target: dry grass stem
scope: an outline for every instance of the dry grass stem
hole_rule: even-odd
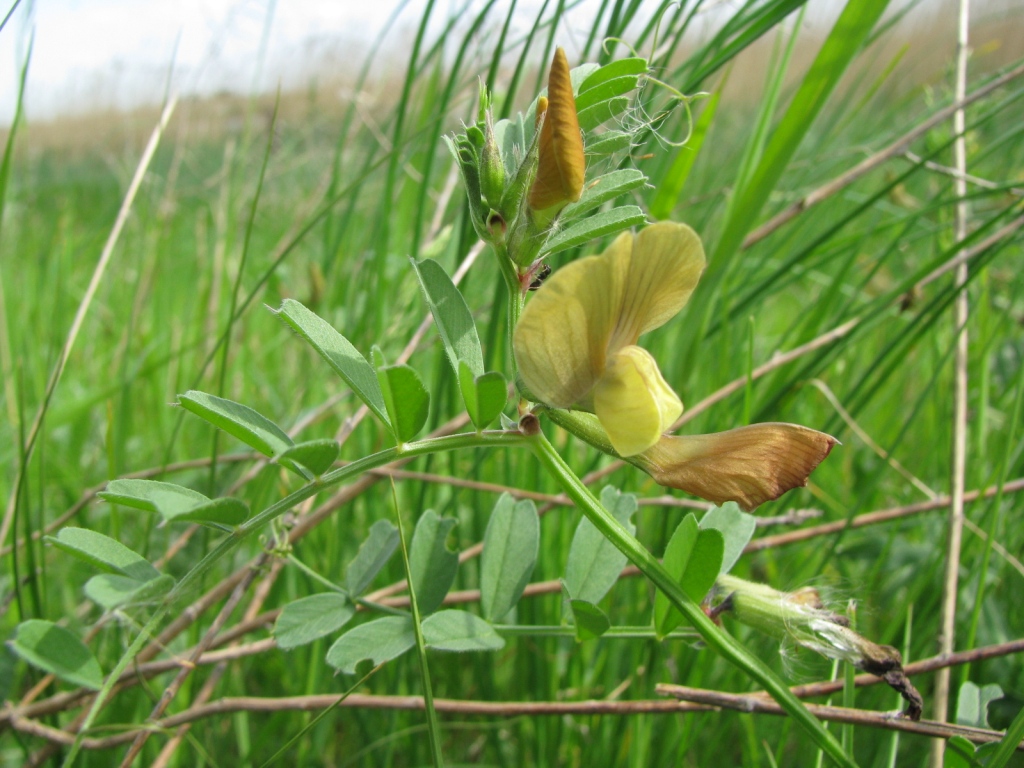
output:
[[[104,275],[139,189],[177,103],[177,97],[173,96],[166,104],[157,125],[154,129],[140,159],[93,272],[88,287],[80,302],[65,341],[51,372],[40,406],[24,439],[23,456],[23,465],[17,473],[14,481],[0,529],[0,546],[6,542],[14,517],[27,464],[31,458],[34,446],[52,397]]]
[[[753,552],[777,547],[822,536],[911,516],[919,513],[948,507],[951,498],[944,495],[932,500],[871,512],[856,516],[848,520],[840,520],[807,528],[754,539],[747,546],[744,552]],[[990,498],[1000,493],[1011,493],[1024,490],[1024,477],[1007,482],[1001,486],[994,486],[981,490],[967,491],[963,497],[965,502],[972,502],[980,498]]]
[[[886,147],[867,158],[853,168],[798,200],[748,235],[742,245],[747,249],[765,238],[806,210],[829,198],[890,159],[905,152],[911,143],[965,108],[1024,74],[1024,64],[1020,64],[967,96],[956,99],[952,105],[940,110]]]
[[[950,461],[950,498],[945,568],[943,583],[939,637],[939,654],[950,654],[955,646],[956,613],[959,594],[959,577],[965,507],[964,494],[966,481],[969,342],[968,329],[969,298],[967,290],[968,267],[965,261],[957,266],[954,279],[958,292],[955,300],[953,321],[956,338],[955,344],[951,456]],[[953,114],[954,158],[957,175],[953,183],[958,200],[954,210],[954,239],[960,243],[967,237],[968,223],[965,112],[962,106]],[[969,0],[959,0],[959,19],[956,50],[955,100],[962,102],[966,92],[970,6]],[[946,720],[950,690],[950,671],[945,667],[936,674],[932,703],[935,720]],[[937,741],[932,744],[930,762],[931,768],[942,768],[945,742]]]

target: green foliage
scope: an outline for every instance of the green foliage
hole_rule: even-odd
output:
[[[309,343],[331,366],[353,391],[385,425],[389,425],[386,408],[374,370],[353,345],[326,322],[298,302],[286,298],[277,312],[278,316]]]
[[[782,545],[730,503],[692,519],[644,475],[545,423],[541,427],[570,469],[604,492],[602,499],[642,551],[663,552],[676,587],[698,600],[716,569],[788,589],[814,583],[833,610],[832,584],[859,602],[858,630],[916,660],[934,654],[946,529],[930,498],[948,492],[954,323],[950,274],[922,281],[970,246],[969,489],[994,489],[968,503],[959,592],[958,646],[966,650],[1024,635],[1018,565],[1024,531],[1013,522],[1024,464],[1020,243],[1020,180],[1024,176],[1019,77],[967,108],[970,240],[954,238],[951,129],[942,122],[865,175],[828,185],[951,102],[948,72],[936,70],[917,80],[922,46],[951,54],[952,34],[924,41],[889,21],[884,2],[849,3],[828,36],[814,34],[799,0],[757,0],[725,9],[697,36],[698,8],[608,2],[599,20],[580,22],[571,3],[546,4],[543,17],[525,18],[522,5],[487,3],[448,20],[430,3],[412,47],[383,36],[351,93],[369,92],[398,55],[408,76],[371,110],[311,91],[275,123],[266,177],[256,171],[270,138],[256,98],[238,128],[164,135],[90,307],[84,298],[142,144],[90,129],[104,146],[54,150],[22,115],[8,131],[0,177],[1,363],[5,433],[4,605],[11,655],[0,670],[4,698],[17,703],[44,671],[88,692],[107,686],[99,699],[42,691],[20,721],[68,730],[88,715],[83,739],[144,727],[153,733],[136,762],[149,765],[167,743],[153,703],[179,673],[186,679],[169,714],[188,711],[209,667],[181,668],[231,595],[240,602],[211,636],[213,660],[234,642],[213,700],[337,695],[351,683],[330,674],[389,662],[358,686],[360,694],[421,696],[413,620],[406,614],[390,490],[380,476],[393,475],[400,517],[420,521],[412,541],[425,647],[483,653],[429,653],[429,678],[438,697],[487,701],[656,700],[658,682],[725,690],[762,689],[759,668],[729,665],[685,621],[668,635],[669,604],[645,576],[620,577],[627,558],[558,496],[564,489],[524,447],[507,336],[516,311],[487,249],[455,288],[450,278],[482,239],[500,244],[492,214],[516,217],[529,184],[536,80],[568,23],[581,32],[570,51],[589,167],[583,199],[565,209],[532,254],[556,269],[650,218],[686,221],[704,237],[710,263],[685,315],[642,340],[687,406],[680,434],[714,433],[750,421],[794,421],[831,432],[843,441],[809,482],[762,509],[783,522],[813,510],[833,532]],[[809,729],[725,713],[687,715],[569,716],[483,720],[441,730],[447,760],[501,764],[814,764],[821,744]],[[228,754],[240,764],[261,764],[291,736],[294,765],[429,763],[422,710],[347,710],[203,715],[172,758],[185,765]],[[1024,729],[1022,660],[1007,655],[965,667],[955,712],[965,722],[1010,729],[1003,743],[976,749],[961,738],[949,742],[947,765],[1008,765]],[[773,677],[827,678],[831,664],[800,650],[794,664],[725,611],[721,624]],[[859,727],[844,759],[863,765],[913,764],[929,746],[923,738]],[[1002,48],[975,44],[968,93],[1013,64],[1017,12],[1007,14]],[[29,763],[46,742],[9,721],[2,744],[7,760]],[[501,172],[477,173],[487,151],[486,116],[474,106],[480,74],[486,81]],[[848,692],[852,707],[891,712],[896,696],[877,685]],[[916,515],[847,527],[861,513],[921,504]],[[446,310],[424,337],[422,291]],[[279,609],[273,649],[264,641],[267,624],[243,620]],[[67,762],[106,764],[123,756],[83,750]],[[57,359],[82,308],[81,333],[67,360]],[[208,423],[274,462],[254,462]],[[373,347],[410,367],[367,361]],[[788,209],[793,217],[769,233],[759,228]],[[535,493],[536,505],[503,494],[514,489]],[[771,57],[750,46],[777,41]],[[278,325],[256,307],[277,306]],[[777,353],[803,349],[784,365]],[[989,702],[994,682],[1007,696]]]
[[[570,225],[547,240],[542,253],[547,256],[578,247],[595,239],[611,235],[633,226],[641,225],[647,220],[642,210],[637,206],[628,205],[601,212]]]
[[[721,532],[715,528],[699,528],[694,514],[688,514],[675,530],[666,547],[663,561],[665,568],[679,583],[688,596],[696,603],[702,602],[712,587],[722,568],[725,541]],[[655,594],[654,622],[659,638],[663,638],[682,622],[683,616],[674,608],[663,594]]]
[[[990,727],[987,710],[990,702],[1003,697],[1003,692],[998,684],[990,684],[980,687],[968,680],[960,688],[957,698],[957,707],[955,720],[958,724],[984,728]]]
[[[97,691],[103,680],[103,673],[97,660],[84,643],[72,632],[52,622],[34,619],[25,621],[20,624],[9,646],[17,655],[32,665],[69,683]]]
[[[731,571],[756,531],[756,518],[752,515],[742,511],[735,502],[727,502],[723,505],[714,507],[704,514],[699,523],[701,529],[717,529],[723,537],[723,551],[720,572],[727,573]]]
[[[84,585],[84,595],[107,611],[131,605],[142,605],[156,602],[170,591],[175,582],[171,576],[163,575],[144,581],[114,574],[103,574],[90,578]]]
[[[482,352],[478,333],[467,303],[461,293],[441,266],[432,260],[428,259],[413,265],[453,369],[457,375],[460,362],[465,363],[474,375],[480,375],[484,373]]]
[[[468,364],[460,359],[458,366],[458,378],[461,392],[470,418],[479,431],[486,428],[501,414],[508,399],[506,380],[500,372],[492,371],[475,376]]]
[[[500,496],[493,509],[484,535],[480,571],[481,607],[484,617],[491,621],[499,621],[509,613],[519,600],[534,570],[539,550],[540,530],[536,507],[530,499],[517,502],[506,492]]]
[[[619,575],[627,561],[627,557],[602,535],[588,518],[584,517],[578,523],[569,548],[563,586],[570,598],[596,604],[608,593],[618,580]],[[601,503],[630,534],[636,530],[631,520],[637,509],[636,497],[631,494],[624,494],[612,486],[606,486],[601,493]]]
[[[277,457],[279,463],[290,468],[295,467],[305,467],[316,476],[321,475],[329,469],[339,457],[340,447],[336,441],[328,439],[318,439],[295,444],[285,450]]]
[[[498,372],[485,372],[481,346],[476,327],[465,299],[440,265],[429,259],[413,264],[450,363],[459,383],[460,390],[469,415],[479,431],[485,428],[501,413],[507,399],[505,378]]]
[[[360,547],[356,556],[348,566],[345,575],[346,588],[351,595],[360,595],[369,585],[391,557],[399,545],[399,536],[397,528],[388,520],[382,519],[374,522],[370,528],[369,535]]]
[[[413,368],[404,364],[385,366],[379,350],[374,349],[374,361],[377,366],[377,376],[395,439],[399,445],[403,444],[411,440],[422,430],[429,412],[429,394],[419,376]]]
[[[346,624],[355,614],[355,606],[345,595],[330,593],[313,595],[291,602],[283,608],[274,626],[274,639],[280,649],[289,650],[312,642],[317,639],[334,633]]]
[[[48,541],[58,548],[106,572],[88,580],[84,587],[85,596],[106,610],[110,610],[132,604],[143,604],[157,601],[174,586],[174,579],[161,573],[149,562],[119,542],[104,535],[87,529],[64,528],[54,537],[47,537]]]
[[[440,517],[435,511],[427,509],[420,517],[417,523],[410,547],[409,554],[411,577],[411,587],[415,591],[421,613],[425,615],[433,612],[439,607],[452,585],[458,566],[458,555],[447,548],[446,541],[448,534],[457,523],[457,519]]]
[[[185,409],[235,437],[266,456],[275,457],[292,447],[293,442],[281,428],[248,406],[198,391],[190,391],[178,396],[178,404]]]
[[[137,509],[158,513],[166,522],[194,522],[225,530],[244,522],[249,516],[249,509],[244,502],[228,497],[211,500],[204,495],[185,487],[160,481],[125,479],[111,481],[98,496],[108,501]]]
[[[141,581],[147,581],[160,576],[159,571],[147,560],[119,542],[100,533],[87,529],[68,527],[60,530],[56,536],[48,537],[48,541],[56,547],[102,570],[112,573],[117,573]]]
[[[423,621],[423,632],[428,648],[453,652],[486,651],[495,651],[504,647],[504,640],[497,635],[489,623],[471,613],[459,610],[444,610],[433,614]]]
[[[597,606],[585,600],[579,599],[569,599],[568,603],[570,608],[578,642],[595,639],[607,632],[610,628],[610,622],[606,614]]]
[[[396,658],[415,646],[415,638],[412,619],[408,617],[388,616],[364,623],[343,634],[328,650],[326,660],[329,665],[337,670],[346,674],[356,674],[360,664],[368,660],[375,666]]]

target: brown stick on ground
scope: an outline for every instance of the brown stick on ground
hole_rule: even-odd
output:
[[[871,727],[903,731],[936,738],[947,739],[957,735],[976,743],[1000,742],[1005,735],[998,731],[925,720],[915,721],[889,713],[823,705],[807,704],[807,709],[820,719]],[[773,700],[763,694],[742,695],[673,685],[658,685],[657,692],[685,701],[744,712],[785,715],[785,711]],[[1024,744],[1020,744],[1017,749],[1024,751]]]

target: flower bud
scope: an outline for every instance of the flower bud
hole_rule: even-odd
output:
[[[549,74],[547,104],[539,138],[539,156],[536,176],[530,189],[528,202],[531,209],[552,218],[568,203],[578,201],[582,195],[585,173],[585,156],[567,59],[563,49],[557,47]],[[543,102],[538,101],[538,113]]]
[[[481,191],[488,206],[493,210],[499,209],[504,191],[505,183],[505,170],[503,158],[494,135],[493,122],[491,113],[487,112],[485,120],[483,147],[481,151],[479,169]]]

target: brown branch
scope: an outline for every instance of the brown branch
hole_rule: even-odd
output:
[[[196,663],[205,651],[210,647],[258,573],[258,567],[253,566],[233,591],[230,598],[225,602],[217,616],[198,644],[193,648],[186,663],[180,665],[178,672],[172,681],[164,690],[147,720],[155,721],[162,715],[195,667]],[[121,762],[121,768],[130,768],[152,731],[145,729],[140,732]]]
[[[832,196],[892,158],[903,153],[911,143],[938,125],[946,121],[958,111],[986,96],[1024,73],[1024,65],[1019,65],[962,99],[940,110],[886,147],[867,158],[846,172],[804,196],[748,235],[742,246],[748,248],[765,238],[806,210]]]
[[[438,712],[467,716],[473,715],[495,717],[610,714],[617,715],[669,713],[715,710],[722,707],[749,712],[784,714],[780,707],[764,694],[739,695],[663,684],[656,687],[659,693],[673,698],[650,700],[588,700],[572,702],[496,702],[435,699],[434,706]],[[422,697],[354,694],[339,703],[337,694],[310,695],[274,698],[256,697],[229,697],[197,706],[155,722],[148,727],[152,730],[168,730],[214,716],[245,712],[321,711],[330,707],[422,711],[424,706]],[[977,743],[1000,740],[1004,734],[995,731],[923,721],[916,723],[884,713],[816,705],[807,706],[817,717],[860,725],[900,730],[940,738],[960,735]],[[71,744],[74,735],[38,723],[17,713],[8,711],[3,714],[14,729],[60,744]],[[138,730],[101,739],[85,738],[82,747],[91,750],[106,749],[126,743],[137,735]]]
[[[945,274],[961,267],[977,255],[987,250],[1000,241],[1010,236],[1024,225],[1024,216],[1021,216],[1005,225],[970,249],[962,251],[916,283],[912,291],[917,291]]]
[[[863,514],[848,520],[841,520],[801,529],[755,539],[748,543],[744,552],[753,552],[785,545],[821,536],[911,516],[919,513],[948,507],[950,497],[943,495],[931,500]],[[1007,482],[1002,486],[992,486],[983,490],[973,490],[964,494],[964,502],[972,502],[980,498],[989,498],[1001,492],[1008,493],[1024,490],[1024,477]]]
[[[441,700],[440,711],[490,715],[537,714],[629,714],[635,712],[676,712],[706,710],[709,706],[671,702],[541,702],[537,703],[467,702]],[[91,698],[91,692],[79,691],[77,696],[62,694],[26,707],[7,707],[0,711],[0,725],[35,735],[56,743],[69,743],[74,737],[66,732],[40,725],[32,718],[55,713],[85,698]],[[176,728],[229,706],[226,702],[251,702],[253,708],[245,711],[278,711],[286,709],[321,709],[334,704],[338,697],[332,694],[274,699],[239,698],[223,700],[198,709],[194,706],[182,713],[152,724],[152,728]],[[904,670],[907,675],[921,674],[942,668],[994,658],[1024,651],[1024,638],[1013,641],[906,664]],[[262,653],[275,647],[274,640],[266,639],[249,645],[205,653],[196,659],[196,665],[223,665],[232,660]],[[409,709],[421,708],[421,700],[416,697],[351,696],[345,706]],[[163,660],[142,665],[134,672],[126,672],[122,679],[122,684],[130,684],[180,666],[180,662]],[[828,695],[843,689],[844,681],[826,681],[791,687],[791,691],[800,698]],[[85,739],[85,749],[103,749],[127,743],[135,737],[136,732],[105,739]],[[872,674],[859,674],[853,681],[857,687],[873,685],[883,681]],[[532,586],[557,587],[558,582],[542,582]]]
[[[909,676],[923,674],[941,669],[1024,652],[1024,638],[970,650],[953,653],[945,656],[939,655],[904,665],[904,673]],[[794,695],[801,698],[830,695],[844,689],[844,680],[831,680],[795,686],[790,689]],[[859,687],[867,687],[884,681],[873,674],[858,674],[854,679],[854,686]]]
[[[879,712],[824,705],[806,704],[807,709],[819,719],[890,730],[897,730],[937,738],[947,739],[957,735],[976,743],[1000,742],[1005,734],[998,731],[926,720],[914,721],[886,712]],[[763,694],[743,695],[663,684],[656,687],[657,692],[681,700],[718,708],[732,709],[748,713],[783,715],[787,714],[775,701]],[[1017,749],[1024,750],[1024,744],[1020,744]]]

